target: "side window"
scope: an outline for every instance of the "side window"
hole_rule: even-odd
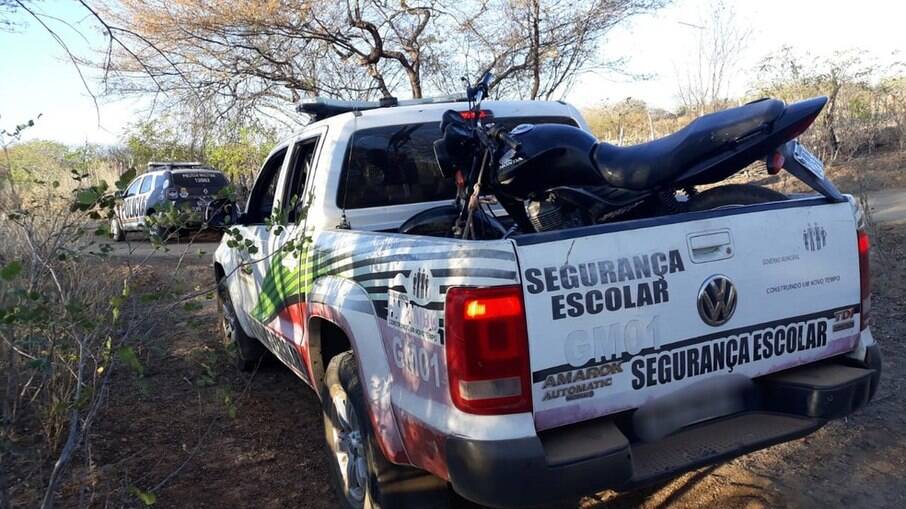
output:
[[[280,171],[288,149],[283,148],[271,156],[265,163],[261,170],[252,190],[247,207],[247,223],[252,224],[263,223],[271,214],[273,207]]]
[[[438,122],[378,127],[356,131],[347,153],[346,162],[338,191],[338,206],[351,209],[385,206],[450,199],[454,198],[456,189],[454,179],[443,177],[437,165],[433,149],[433,142],[441,136]]]
[[[290,177],[287,181],[287,187],[284,196],[288,196],[286,205],[294,207],[289,211],[288,218],[290,223],[296,223],[300,218],[300,213],[308,201],[304,193],[307,180],[311,174],[314,166],[314,157],[318,145],[319,137],[314,137],[297,142],[294,147],[292,156]]]
[[[154,184],[154,189],[165,189],[166,185],[167,178],[166,173],[161,173],[156,176]]]
[[[126,193],[127,196],[133,196],[138,194],[140,184],[143,179],[141,178],[137,178],[128,186]]]
[[[149,191],[150,191],[152,182],[154,177],[150,175],[145,177],[142,181],[141,187],[139,193],[139,194],[143,194]]]

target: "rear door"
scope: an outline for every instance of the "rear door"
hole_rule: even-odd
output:
[[[138,195],[133,198],[133,221],[137,224],[144,224],[144,219],[148,211],[148,202],[153,186],[154,175],[146,175],[142,180],[138,191]]]
[[[123,224],[129,227],[133,227],[134,225],[136,215],[135,210],[140,187],[144,177],[143,176],[139,176],[131,182],[123,196],[123,202],[121,208],[121,220]]]
[[[533,401],[537,428],[544,429],[634,408],[686,386],[719,375],[735,374],[751,378],[852,350],[858,337],[860,290],[855,221],[850,203],[826,204],[822,199],[807,199],[540,234],[517,241],[517,252],[523,279],[533,378]]]

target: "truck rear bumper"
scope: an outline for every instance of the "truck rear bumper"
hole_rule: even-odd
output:
[[[845,416],[866,404],[873,396],[880,378],[881,360],[879,347],[873,344],[868,350],[864,365],[847,365],[838,360],[803,366],[755,380],[755,396],[745,411],[689,426],[658,440],[645,443],[634,437],[631,421],[624,413],[543,432],[539,436],[501,441],[479,441],[456,437],[447,439],[446,451],[450,482],[457,493],[475,502],[496,507],[529,506],[562,501],[606,489],[624,490],[676,475],[684,471],[726,460],[766,447],[805,436],[820,428],[829,420]]]

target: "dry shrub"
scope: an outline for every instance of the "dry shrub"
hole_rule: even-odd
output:
[[[86,447],[89,432],[103,406],[112,371],[118,365],[140,374],[143,368],[131,343],[149,326],[132,291],[142,271],[108,256],[109,248],[97,204],[111,202],[90,183],[102,181],[93,175],[85,175],[72,185],[41,185],[19,186],[17,192],[0,194],[0,310],[0,376],[3,417],[0,433],[0,500],[16,500],[18,496],[34,498],[36,491],[16,491],[20,486],[45,486],[43,500],[17,500],[25,505],[51,507],[61,480],[80,449]],[[89,192],[98,195],[97,203],[82,207],[72,205]]]

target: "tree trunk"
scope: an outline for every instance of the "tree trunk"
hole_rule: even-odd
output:
[[[825,130],[826,142],[830,151],[830,158],[832,159],[836,157],[839,146],[839,142],[835,130],[834,116],[837,98],[841,87],[840,83],[835,80],[828,101],[828,103],[823,122]]]
[[[540,4],[539,0],[532,0],[532,39],[531,46],[532,70],[533,74],[532,81],[532,86],[530,98],[535,101],[538,97],[540,86]]]
[[[413,99],[419,99],[423,97],[422,87],[419,72],[413,68],[407,67],[406,71],[410,84]]]

